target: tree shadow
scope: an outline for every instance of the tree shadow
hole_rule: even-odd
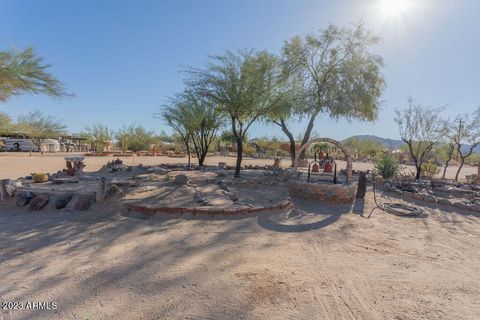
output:
[[[351,212],[352,208],[352,205],[343,205],[331,204],[323,202],[302,200],[296,198],[292,199],[293,206],[284,210],[283,213],[274,212],[267,214],[258,216],[257,221],[258,225],[265,229],[277,232],[293,233],[304,232],[321,229],[330,225],[337,221],[343,214]]]

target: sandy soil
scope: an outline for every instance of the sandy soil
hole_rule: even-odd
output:
[[[58,309],[54,311],[36,311],[28,310],[0,311],[1,319],[400,319],[480,319],[480,217],[467,212],[435,207],[427,208],[430,215],[424,219],[402,218],[375,211],[369,219],[353,213],[363,211],[367,215],[374,206],[370,191],[365,203],[359,202],[353,206],[324,206],[295,199],[295,208],[286,211],[232,219],[208,218],[157,220],[137,220],[123,215],[113,202],[86,212],[43,211],[29,212],[4,202],[0,204],[0,301],[57,301]]]
[[[59,153],[42,155],[35,153],[31,156],[27,153],[0,153],[0,179],[11,178],[16,178],[38,172],[53,173],[63,169],[65,165],[64,155],[82,155],[71,153],[65,154]],[[144,156],[146,157],[123,158],[125,165],[139,164],[150,165],[158,165],[164,163],[187,163],[187,158],[152,157]],[[108,161],[114,160],[117,158],[103,157],[87,157],[85,161],[86,166],[85,170],[90,172],[99,170]],[[206,159],[206,165],[217,165],[221,160],[232,166],[235,164],[235,157],[210,157]],[[273,165],[273,159],[258,159],[244,158],[243,165]],[[477,174],[477,167],[465,166],[462,170],[461,179],[465,179],[465,175]],[[374,168],[372,164],[355,162],[353,166],[354,170],[365,170]],[[454,178],[457,168],[458,167],[452,166],[448,168],[446,177],[452,179]],[[345,161],[337,161],[339,170],[346,167]],[[286,158],[281,164],[287,166],[291,163]],[[406,166],[406,168],[412,170],[415,168]],[[196,163],[196,159],[192,159],[192,163]]]

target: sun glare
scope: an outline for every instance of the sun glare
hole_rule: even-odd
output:
[[[386,18],[395,18],[400,16],[404,14],[409,8],[411,4],[412,3],[408,0],[379,0],[378,8],[381,15]]]

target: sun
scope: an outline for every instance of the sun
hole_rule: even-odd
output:
[[[397,18],[401,16],[407,12],[411,5],[411,1],[409,0],[379,0],[378,7],[379,12],[383,17],[388,18]]]

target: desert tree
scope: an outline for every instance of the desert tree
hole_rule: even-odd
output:
[[[114,132],[107,126],[100,123],[85,127],[85,132],[81,134],[87,139],[88,143],[90,143],[96,153],[100,153],[104,151],[106,147],[110,144],[112,139],[114,136]]]
[[[5,135],[7,136],[13,133],[15,126],[11,118],[8,114],[1,112],[0,113],[0,136]]]
[[[41,111],[33,111],[21,116],[20,116],[16,125],[18,131],[32,139],[32,142],[38,147],[38,151],[43,155],[43,151],[41,148],[42,141],[45,139],[57,139],[65,133],[66,127],[58,120],[51,116],[43,115]]]
[[[192,92],[186,92],[184,95],[185,103],[191,107],[187,110],[190,114],[188,118],[192,120],[192,130],[191,134],[192,140],[197,157],[199,166],[203,166],[205,158],[208,153],[210,147],[217,135],[218,130],[224,125],[224,116],[211,101],[197,96]]]
[[[440,142],[445,137],[447,128],[446,123],[440,116],[441,108],[423,107],[417,104],[411,99],[409,99],[409,107],[403,110],[396,110],[396,115],[394,119],[398,126],[401,139],[405,142],[409,153],[414,163],[416,170],[415,180],[417,180],[421,177],[422,165],[427,159],[434,145]]]
[[[56,97],[66,95],[63,85],[52,75],[48,71],[50,65],[44,63],[42,58],[38,57],[32,48],[28,48],[22,51],[10,50],[0,51],[0,101],[5,101],[14,96],[25,93],[44,94]]]
[[[252,124],[266,115],[273,105],[277,104],[279,97],[278,92],[283,84],[284,77],[276,57],[268,52],[250,50],[248,51],[232,52],[228,51],[223,55],[211,56],[203,69],[195,69],[191,68],[187,70],[188,78],[185,82],[191,86],[202,96],[216,105],[218,110],[224,114],[230,123],[231,129],[237,143],[237,156],[234,177],[240,177],[240,173],[243,154],[243,140]]]
[[[453,140],[445,143],[440,144],[439,146],[433,149],[433,151],[437,156],[443,163],[444,164],[443,166],[442,179],[445,179],[446,173],[449,166],[450,162],[453,158],[456,148],[456,146]]]
[[[480,107],[471,114],[468,114],[458,119],[458,134],[453,135],[453,140],[456,146],[459,158],[459,165],[455,176],[455,180],[458,181],[459,175],[462,169],[466,159],[472,155],[475,149],[480,143]]]
[[[162,120],[175,131],[174,132],[180,136],[186,148],[188,159],[188,167],[191,167],[191,155],[190,144],[195,123],[195,119],[191,118],[190,106],[185,100],[183,94],[178,94],[174,97],[169,98],[167,103],[160,107],[159,112],[155,113],[154,116]]]
[[[300,118],[308,120],[301,142],[301,146],[307,143],[311,137],[315,121],[320,114],[325,114],[334,119],[342,118],[350,120],[355,119],[366,121],[374,121],[377,117],[381,96],[384,86],[384,79],[381,73],[383,62],[382,58],[370,51],[371,47],[379,42],[379,38],[373,35],[361,25],[350,28],[341,28],[331,24],[327,29],[301,37],[296,36],[286,41],[283,48],[282,59],[285,72],[295,79],[295,82],[300,81],[300,90],[296,90],[295,101],[289,114]],[[289,129],[280,121],[281,128],[288,136],[293,149],[294,141],[290,139]]]
[[[149,149],[151,144],[155,143],[155,135],[153,131],[149,130],[144,127],[136,124],[132,124],[128,126],[124,126],[115,133],[115,137],[117,141],[117,145],[122,149],[122,153],[128,150],[131,150],[135,152]]]

